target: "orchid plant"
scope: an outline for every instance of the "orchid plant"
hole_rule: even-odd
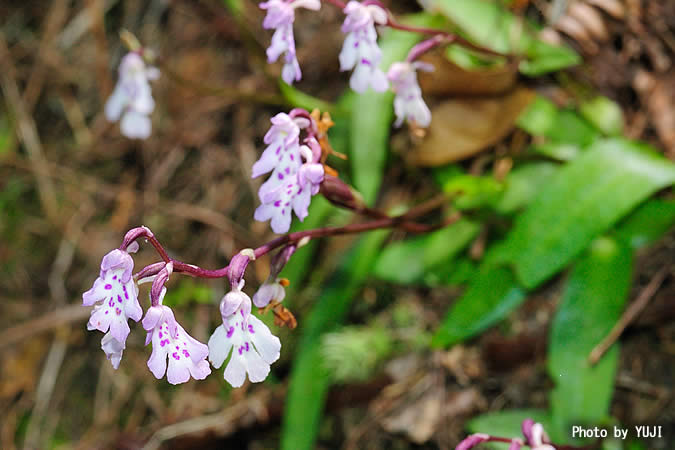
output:
[[[269,221],[273,231],[282,235],[255,249],[242,249],[222,268],[211,270],[171,258],[149,228],[142,226],[128,230],[120,246],[103,256],[99,275],[92,288],[83,294],[83,305],[94,306],[87,328],[104,332],[101,347],[115,369],[119,367],[130,331],[128,320],[140,321],[147,334],[146,345],[152,343],[152,352],[147,364],[153,376],[173,384],[184,383],[191,378],[202,380],[211,373],[210,365],[218,369],[227,361],[223,377],[234,387],[242,386],[247,378],[253,383],[265,380],[273,363],[280,357],[281,342],[252,311],[253,304],[262,312],[272,310],[277,325],[296,326],[295,317],[281,304],[289,281],[279,277],[280,272],[299,247],[316,238],[386,228],[395,228],[418,233],[425,233],[450,224],[460,218],[457,212],[436,225],[420,224],[417,219],[445,204],[443,195],[400,215],[392,216],[366,206],[356,191],[338,178],[336,172],[325,163],[333,152],[328,139],[328,131],[332,124],[329,114],[295,109],[272,116],[270,129],[264,137],[266,147],[252,169],[252,179],[270,174],[257,193],[260,201],[254,216],[257,221]],[[345,14],[342,30],[345,40],[339,56],[340,70],[352,72],[349,84],[355,92],[393,90],[397,127],[406,121],[415,127],[427,127],[431,121],[431,114],[423,98],[416,71],[432,71],[433,67],[417,59],[436,46],[458,43],[488,54],[494,54],[491,50],[478,47],[442,30],[414,28],[399,24],[381,3],[373,0],[343,2],[329,0]],[[105,106],[105,115],[110,122],[120,120],[121,133],[130,138],[146,139],[152,130],[150,116],[155,106],[149,82],[160,77],[153,52],[143,47],[128,31],[121,35],[130,52],[121,59],[118,83]],[[230,289],[220,301],[221,324],[215,329],[206,345],[191,337],[178,322],[171,308],[163,304],[169,278],[175,274],[204,278],[228,278]],[[270,0],[259,5],[266,13],[262,27],[274,31],[267,53],[269,63],[283,58],[282,79],[289,84],[302,80],[302,73],[297,59],[293,28],[296,9],[320,10],[320,0]],[[370,220],[361,223],[289,233],[293,213],[302,222],[307,216],[312,198],[320,193],[335,205],[354,211]],[[377,42],[377,25],[432,36],[411,49],[405,61],[394,63],[386,72],[381,66],[382,53]],[[269,276],[251,298],[244,290],[244,276],[248,264],[274,251]],[[135,272],[132,254],[139,249],[139,242],[147,242],[154,247],[161,259]],[[138,299],[139,284],[150,283],[149,306],[144,313]]]

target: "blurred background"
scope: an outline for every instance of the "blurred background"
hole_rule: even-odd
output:
[[[72,448],[451,449],[471,431],[515,438],[524,417],[542,422],[556,443],[619,449],[668,449],[675,443],[673,380],[675,364],[674,246],[675,116],[675,2],[642,0],[437,0],[384,2],[403,22],[453,31],[476,43],[519,58],[488,58],[455,46],[425,55],[437,69],[419,81],[434,118],[429,129],[393,128],[392,94],[353,94],[338,67],[343,13],[328,3],[318,12],[298,10],[294,27],[303,80],[293,87],[279,83],[280,65],[265,62],[271,32],[262,29],[263,10],[246,0],[55,0],[0,3],[0,449]],[[296,106],[330,112],[336,124],[329,134],[333,147],[350,158],[327,161],[373,205],[396,214],[445,192],[448,202],[425,218],[431,224],[458,210],[464,218],[450,227],[422,237],[390,230],[314,241],[297,252],[282,274],[291,281],[284,303],[299,321],[295,331],[269,325],[282,341],[281,357],[264,383],[231,390],[218,369],[204,381],[172,386],[149,373],[143,330],[134,323],[120,369],[115,372],[100,349],[100,333],[85,331],[90,309],[81,306],[81,294],[92,286],[103,254],[118,246],[127,229],[143,224],[151,228],[173,257],[208,268],[222,267],[238,249],[257,246],[274,237],[267,224],[253,221],[260,179],[250,180],[250,169],[264,148],[262,138],[273,115]],[[149,140],[127,140],[103,115],[103,107],[114,86],[124,48],[118,36],[126,28],[157,53],[161,77],[151,85],[156,104]],[[166,300],[188,332],[204,343],[220,320],[217,306],[227,283],[173,276]],[[307,219],[295,229],[363,221],[316,196]],[[421,35],[382,30],[383,68],[403,59]],[[577,441],[571,437],[571,425],[631,427],[626,441]],[[261,260],[246,273],[249,295],[268,276],[268,261]],[[638,440],[634,425],[661,425],[659,437]],[[158,259],[149,246],[143,246],[134,261],[139,268]],[[145,306],[146,287],[138,297]]]

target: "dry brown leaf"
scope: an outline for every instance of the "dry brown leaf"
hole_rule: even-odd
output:
[[[672,72],[661,77],[657,77],[641,69],[636,75],[633,82],[634,88],[640,95],[644,104],[646,105],[648,113],[656,131],[666,150],[667,157],[675,160],[675,83]]]
[[[581,23],[592,36],[592,37],[601,41],[606,41],[609,37],[609,33],[600,12],[586,3],[580,2],[575,2],[570,5],[567,13]]]
[[[579,43],[589,53],[594,54],[598,52],[599,48],[598,46],[591,37],[589,30],[584,26],[586,25],[575,18],[566,14],[558,19],[555,24],[555,28],[568,35]]]
[[[525,88],[519,88],[503,96],[484,99],[457,99],[444,102],[432,110],[432,120],[426,138],[412,150],[407,159],[409,163],[421,166],[438,166],[468,158],[498,142],[512,130],[519,115],[534,98],[534,92]]]
[[[588,3],[593,5],[603,10],[610,15],[619,20],[624,18],[625,14],[625,9],[623,5],[620,0],[587,0]]]
[[[515,84],[517,76],[517,66],[513,64],[492,68],[487,68],[479,70],[466,70],[448,60],[443,54],[436,52],[427,55],[422,59],[435,67],[433,72],[418,71],[419,80],[422,90],[426,95],[459,95],[463,96],[480,95],[495,95],[504,93],[512,88]]]
[[[422,397],[413,402],[409,403],[397,414],[384,418],[381,423],[384,429],[391,433],[404,432],[414,443],[421,444],[429,440],[435,432],[442,417],[441,411],[443,406],[444,392],[443,386],[436,385],[422,395]]]

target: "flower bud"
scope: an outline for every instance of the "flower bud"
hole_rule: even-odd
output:
[[[326,174],[320,188],[320,191],[327,200],[336,205],[357,211],[362,210],[366,206],[359,193],[355,191],[348,185],[338,178],[331,175]]]

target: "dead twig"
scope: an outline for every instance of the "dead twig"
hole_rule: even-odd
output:
[[[77,304],[66,306],[60,306],[57,310],[47,313],[36,319],[30,320],[9,328],[0,333],[0,349],[14,344],[34,335],[48,331],[61,326],[88,318],[93,307],[85,307]],[[39,304],[35,300],[34,304]]]
[[[25,104],[26,112],[31,114],[43,88],[48,72],[45,56],[53,46],[56,34],[61,30],[67,18],[70,2],[63,0],[53,1],[47,14],[43,28],[42,38],[39,45],[38,52],[24,91],[23,99]]]
[[[143,448],[146,450],[154,450],[160,448],[163,442],[182,436],[210,432],[222,437],[235,432],[241,419],[252,413],[257,419],[263,414],[269,399],[269,391],[261,391],[259,394],[251,396],[244,401],[239,401],[222,411],[213,414],[200,416],[195,418],[169,425],[158,430],[153,435]]]
[[[8,109],[12,111],[15,116],[16,134],[26,150],[32,165],[37,169],[35,173],[40,200],[46,215],[54,225],[59,223],[59,212],[54,187],[51,179],[44,174],[47,170],[47,163],[34,120],[27,110],[20,94],[16,79],[16,71],[3,34],[0,31],[0,64],[2,68],[0,72],[0,85],[6,101]]]
[[[44,443],[41,438],[44,420],[49,410],[49,406],[57,379],[63,363],[68,344],[68,336],[71,330],[63,330],[63,333],[57,333],[57,337],[53,342],[49,351],[42,374],[39,381],[36,394],[35,405],[31,413],[31,417],[27,427],[26,436],[24,443],[24,449],[32,449],[43,448]]]
[[[658,289],[668,274],[668,270],[665,266],[655,274],[650,281],[639,294],[637,299],[629,306],[610,332],[591,352],[588,359],[590,365],[595,365],[609,348],[612,346],[627,327],[646,306]]]

